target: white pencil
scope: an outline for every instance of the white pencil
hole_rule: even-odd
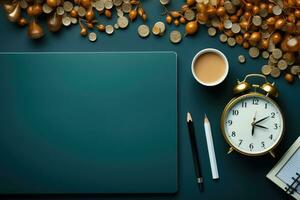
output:
[[[213,141],[211,129],[210,123],[205,113],[204,124],[205,132],[207,144],[208,151],[210,163],[212,175],[213,180],[214,179],[219,179],[219,175],[218,170],[216,158]]]

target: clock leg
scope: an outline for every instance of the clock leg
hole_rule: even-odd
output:
[[[227,153],[228,154],[229,154],[235,149],[232,147],[230,147]]]
[[[276,157],[273,151],[272,150],[270,151],[269,152],[274,159]]]

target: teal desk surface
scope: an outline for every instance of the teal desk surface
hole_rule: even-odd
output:
[[[220,43],[217,37],[212,38],[207,35],[207,27],[201,26],[197,35],[192,37],[187,37],[178,45],[170,44],[168,36],[169,32],[178,27],[168,26],[166,36],[158,38],[151,35],[146,39],[139,38],[136,33],[137,27],[142,22],[139,20],[129,26],[127,30],[117,31],[112,37],[100,33],[97,42],[91,43],[85,38],[80,37],[78,25],[64,29],[58,34],[47,33],[46,37],[39,41],[32,41],[27,38],[26,29],[20,28],[6,20],[3,12],[1,10],[0,27],[0,51],[4,52],[25,51],[60,51],[64,52],[69,51],[99,51],[176,51],[178,56],[178,137],[179,179],[178,192],[174,195],[111,195],[47,196],[47,199],[146,199],[202,199],[206,200],[223,199],[271,199],[275,200],[290,199],[283,191],[265,177],[269,170],[274,166],[278,159],[283,154],[299,135],[300,131],[299,124],[299,115],[300,83],[298,79],[292,86],[285,82],[282,77],[276,81],[280,93],[278,101],[285,114],[286,120],[286,131],[283,140],[276,151],[278,157],[274,159],[269,156],[254,158],[244,157],[235,153],[227,155],[228,146],[225,142],[221,134],[219,125],[220,121],[220,116],[225,105],[232,97],[232,88],[237,78],[242,79],[246,74],[260,71],[261,66],[265,61],[261,59],[250,59],[246,50],[239,47],[232,48]],[[193,57],[200,49],[211,47],[221,50],[228,58],[230,65],[230,71],[227,79],[222,85],[212,88],[203,87],[197,84],[191,74],[190,65]],[[205,182],[205,191],[200,193],[196,184],[191,151],[186,124],[186,111],[192,112],[198,139],[199,149]],[[204,113],[207,113],[211,122],[220,176],[219,181],[212,181],[202,121]],[[163,20],[164,17],[160,15],[163,10],[157,1],[144,1],[143,5],[148,12],[149,19],[148,24],[152,24],[158,20]],[[240,53],[246,55],[247,62],[243,64],[238,64],[237,57]],[[182,1],[173,0],[171,7],[178,7]],[[183,32],[183,27],[179,28]]]

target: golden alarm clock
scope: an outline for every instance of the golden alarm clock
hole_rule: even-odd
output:
[[[221,121],[221,127],[222,133],[226,141],[230,146],[228,153],[230,153],[234,150],[244,155],[251,156],[258,156],[270,153],[274,158],[275,156],[272,150],[280,143],[284,133],[284,116],[279,106],[273,99],[279,95],[274,83],[270,83],[264,75],[258,74],[250,74],[245,77],[243,81],[239,81],[233,90],[236,96],[227,104],[222,114]],[[264,78],[264,83],[260,84],[251,84],[246,80],[251,77]]]

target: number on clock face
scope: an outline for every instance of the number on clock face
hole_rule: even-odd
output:
[[[226,114],[224,122],[224,128],[225,136],[230,143],[234,147],[240,151],[247,154],[260,154],[264,153],[268,151],[278,143],[283,133],[283,117],[281,112],[276,103],[269,99],[262,96],[245,95],[238,98],[231,106]]]

